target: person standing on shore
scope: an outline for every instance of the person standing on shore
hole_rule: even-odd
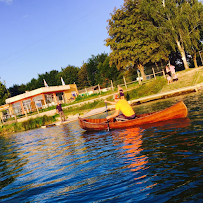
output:
[[[173,82],[178,81],[178,78],[175,71],[175,66],[171,65],[170,66],[170,70],[173,81]]]
[[[61,103],[57,102],[56,111],[58,113],[59,113],[61,120],[61,121],[65,121],[65,115],[62,108]]]

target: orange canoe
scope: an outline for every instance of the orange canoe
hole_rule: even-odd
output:
[[[124,121],[114,121],[112,118],[107,124],[107,122],[106,118],[100,119],[88,119],[79,117],[78,119],[80,127],[84,129],[89,131],[102,130],[107,130],[109,124],[109,129],[114,129],[125,128],[129,127],[142,125],[152,123],[168,120],[172,119],[183,118],[187,117],[188,111],[186,105],[181,101],[176,104],[161,111],[159,111],[151,113],[138,115],[135,119]]]

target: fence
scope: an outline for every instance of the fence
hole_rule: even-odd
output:
[[[101,85],[99,83],[98,85],[89,87],[82,90],[79,90],[79,95],[89,95],[94,93],[98,93],[105,92],[110,90],[114,91],[114,88],[117,88],[117,85],[124,86],[127,90],[128,86],[129,85],[135,83],[139,83],[139,85],[141,85],[148,82],[152,79],[156,79],[157,76],[164,76],[166,79],[165,73],[163,69],[161,71],[155,72],[154,68],[152,68],[150,73],[149,68],[147,72],[148,74],[144,76],[146,76],[146,80],[142,80],[144,79],[140,76],[140,73],[141,72],[137,71],[137,75],[133,75],[129,77],[127,77],[123,76],[123,78],[118,80],[114,81],[107,82]],[[103,88],[104,87],[106,88]]]

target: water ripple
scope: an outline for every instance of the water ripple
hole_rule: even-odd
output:
[[[0,144],[1,148],[0,153],[0,192],[0,202],[53,202],[93,202],[97,203],[102,202],[167,202],[203,202],[202,192],[203,172],[203,138],[202,134],[203,124],[203,112],[202,111],[203,103],[201,109],[197,104],[202,97],[200,94],[192,98],[192,102],[188,102],[186,97],[185,102],[188,106],[189,114],[189,118],[185,119],[180,119],[132,128],[116,130],[108,132],[104,131],[100,132],[87,132],[79,128],[78,123],[74,122],[67,125],[44,129],[40,129],[7,136],[0,137]],[[164,100],[163,102],[147,104],[146,108],[142,107],[140,111],[158,106],[165,105]]]

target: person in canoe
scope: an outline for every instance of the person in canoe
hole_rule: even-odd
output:
[[[123,88],[119,85],[117,85],[118,89],[118,94],[119,94],[121,99],[124,99],[124,95]]]
[[[130,105],[127,101],[126,99],[120,99],[117,94],[114,97],[114,101],[110,101],[104,100],[105,103],[109,103],[115,105],[115,110],[114,114],[107,116],[106,119],[109,120],[111,118],[116,118],[117,120],[120,119],[124,119],[128,120],[136,118],[136,115],[134,111]],[[122,114],[119,115],[119,114],[121,110]]]

